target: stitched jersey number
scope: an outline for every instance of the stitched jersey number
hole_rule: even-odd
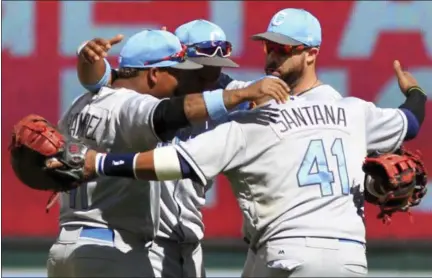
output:
[[[334,194],[332,185],[335,181],[334,173],[329,168],[328,163],[328,159],[322,138],[317,140],[311,140],[299,169],[297,173],[297,177],[300,187],[315,185],[319,185],[322,196],[330,196]],[[350,187],[343,145],[342,139],[338,138],[334,140],[330,150],[331,155],[335,157],[338,167],[338,173],[343,195],[348,195],[350,191]]]
[[[69,202],[70,208],[75,209],[81,209],[85,210],[88,209],[88,201],[87,190],[87,186],[88,185],[84,184],[79,187],[75,189],[70,190],[69,195]],[[78,208],[77,203],[81,204]],[[79,198],[79,201],[76,199]]]

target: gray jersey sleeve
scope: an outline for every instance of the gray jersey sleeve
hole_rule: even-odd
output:
[[[151,147],[159,141],[160,141],[154,131],[153,122],[153,114],[155,109],[160,102],[160,100],[152,96],[135,93],[129,98],[122,103],[117,115],[116,124],[116,130],[128,145],[144,145],[148,147]]]
[[[366,131],[366,140],[368,151],[390,152],[396,150],[403,143],[407,130],[407,120],[405,114],[400,109],[384,108],[378,108],[371,102],[364,102]]]
[[[207,185],[207,182],[220,173],[236,168],[244,163],[246,156],[246,141],[242,130],[239,124],[235,122],[230,122],[218,126],[213,130],[204,133],[186,142],[181,142],[175,147],[180,155],[185,159],[195,172],[203,185]]]

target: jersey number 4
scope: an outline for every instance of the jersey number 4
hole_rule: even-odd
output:
[[[338,138],[334,140],[334,141],[330,149],[331,156],[328,156],[328,150],[327,153],[322,139],[311,140],[308,147],[300,167],[297,173],[298,182],[300,187],[315,185],[319,185],[322,196],[329,196],[333,195],[333,184],[335,180],[333,171],[330,171],[328,164],[328,157],[335,157],[337,163],[339,180],[341,185],[341,190],[343,195],[348,195],[350,192],[350,186],[345,157],[342,139]]]

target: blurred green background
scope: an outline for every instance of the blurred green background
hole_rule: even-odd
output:
[[[432,259],[431,246],[424,242],[403,242],[399,241],[392,244],[388,242],[384,244],[377,242],[370,242],[367,253],[370,270],[369,276],[376,277],[382,277],[386,276],[391,277],[432,277]],[[2,240],[2,265],[3,277],[10,276],[35,276],[42,277],[46,274],[44,268],[47,257],[47,253],[51,243],[49,240]],[[209,277],[238,277],[241,272],[247,250],[245,245],[241,241],[228,239],[221,241],[205,241],[204,248],[205,264]]]

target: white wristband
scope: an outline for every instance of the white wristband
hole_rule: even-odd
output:
[[[100,176],[104,175],[103,170],[103,166],[104,160],[106,156],[106,154],[102,153],[97,153],[95,159],[95,171],[98,176]]]
[[[84,42],[78,46],[77,50],[76,51],[76,55],[79,56],[81,51],[86,45],[89,41],[86,41]]]
[[[157,148],[153,151],[153,160],[155,173],[158,179],[162,181],[165,180],[177,180],[182,178],[181,168],[176,149],[172,146],[163,147]]]

